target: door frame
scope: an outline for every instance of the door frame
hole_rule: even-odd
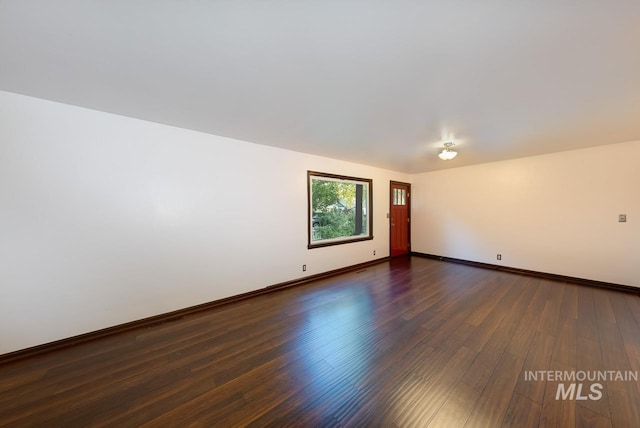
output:
[[[408,251],[407,255],[411,255],[411,183],[402,182],[398,181],[390,180],[389,191],[389,211],[387,216],[388,220],[389,232],[389,257],[392,257],[392,237],[391,220],[391,216],[393,204],[393,185],[401,185],[407,187],[407,208],[408,224],[407,231]],[[402,255],[395,257],[400,257],[404,255]]]

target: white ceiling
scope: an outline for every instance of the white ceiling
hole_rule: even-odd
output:
[[[304,1],[90,0],[0,0],[0,89],[258,143],[403,171],[417,172],[640,139],[640,0],[419,1],[329,0]],[[449,163],[436,158],[444,135],[452,136],[460,155]]]

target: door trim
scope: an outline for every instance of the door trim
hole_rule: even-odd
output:
[[[398,185],[407,186],[408,190],[407,203],[408,229],[407,227],[408,250],[407,255],[411,255],[411,211],[411,183],[402,182],[398,181],[390,180],[389,191],[389,201],[387,218],[388,222],[389,236],[389,257],[392,257],[392,240],[391,219],[391,215],[393,203],[393,184]],[[406,255],[397,256],[398,257],[404,256]]]

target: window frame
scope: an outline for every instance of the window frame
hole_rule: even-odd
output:
[[[371,179],[340,175],[309,170],[307,173],[307,217],[308,249],[312,249],[363,241],[374,239],[373,232],[373,180]],[[366,208],[366,220],[367,234],[350,237],[348,236],[312,242],[313,232],[313,215],[312,180],[318,178],[327,178],[327,181],[343,181],[354,182],[366,185],[367,189],[366,193],[367,199],[367,204],[362,206]]]

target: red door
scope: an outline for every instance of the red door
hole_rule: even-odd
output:
[[[390,189],[390,235],[391,256],[394,257],[408,254],[410,250],[410,243],[409,239],[410,233],[410,184],[406,183],[391,182]]]

